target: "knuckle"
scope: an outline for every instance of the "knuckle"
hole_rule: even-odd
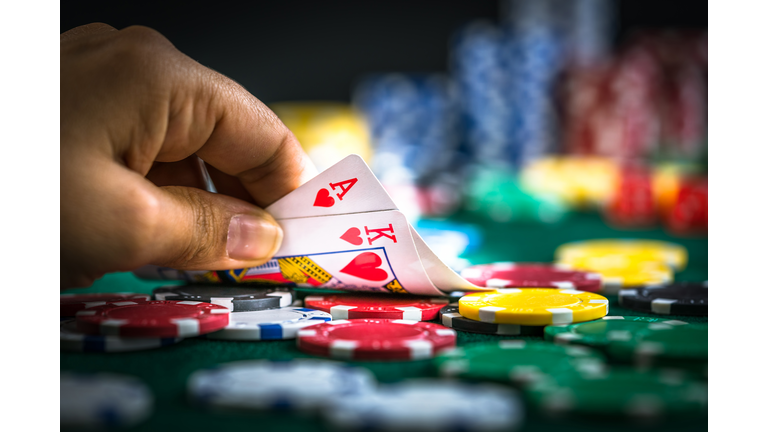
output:
[[[138,46],[145,47],[155,47],[157,46],[172,47],[171,42],[159,32],[146,26],[135,25],[126,28],[121,31],[126,40],[132,41],[134,43]]]
[[[115,38],[110,62],[115,69],[116,73],[121,73],[136,77],[152,77],[151,81],[162,79],[165,71],[170,63],[167,59],[176,55],[176,50],[169,40],[160,33],[150,28],[141,26],[133,26],[122,30]]]

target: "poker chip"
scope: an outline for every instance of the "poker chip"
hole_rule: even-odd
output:
[[[588,257],[575,261],[571,265],[561,264],[573,268],[598,272],[603,278],[602,294],[617,295],[622,289],[653,284],[665,284],[671,282],[674,276],[673,269],[665,264],[658,262],[638,262],[624,256],[613,256],[608,258]]]
[[[233,312],[230,316],[230,324],[221,330],[205,335],[208,339],[233,340],[272,340],[293,339],[300,329],[332,320],[331,315],[321,311],[299,307],[285,307],[285,308],[246,312]]]
[[[467,345],[440,353],[434,360],[438,372],[441,376],[507,382],[511,382],[524,387],[543,380],[548,380],[557,375],[577,371],[585,373],[596,373],[606,369],[602,354],[588,348],[579,346],[562,346],[544,342],[536,342],[521,340],[503,340],[497,342],[479,343]]]
[[[410,320],[366,319],[355,319],[351,320],[333,320],[298,332],[297,345],[300,350],[309,354],[351,360],[417,360],[431,358],[440,351],[455,346],[456,340],[456,332],[437,324]]]
[[[293,301],[293,292],[289,288],[277,287],[264,287],[201,285],[184,285],[182,286],[170,286],[157,288],[153,292],[155,300],[177,300],[206,302],[226,307],[233,312],[256,311],[290,306]]]
[[[158,301],[135,302],[131,301],[115,302],[82,310],[76,314],[77,326],[78,330],[88,334],[96,334],[129,337],[189,337],[212,332],[224,328],[229,324],[230,312],[226,307],[203,302],[166,300]]]
[[[88,374],[68,372],[61,372],[60,377],[60,428],[71,428],[132,427],[146,420],[152,413],[154,401],[153,395],[147,386],[137,379],[129,376],[107,373]]]
[[[534,287],[566,289],[574,289],[591,292],[600,292],[602,284],[602,278],[600,274],[575,270],[555,264],[535,263],[500,263],[480,265],[468,267],[461,272],[461,276],[471,283],[479,286],[497,288],[523,288]]]
[[[136,302],[149,300],[150,296],[146,294],[122,292],[120,293],[99,293],[77,294],[60,294],[60,317],[74,317],[78,311],[88,308],[105,304],[109,302],[129,300]]]
[[[685,361],[698,363],[706,362],[708,358],[708,326],[704,324],[687,323],[670,325],[667,320],[664,324],[650,325],[642,331],[636,332],[629,340],[612,342],[605,348],[608,355],[619,360],[630,360],[637,366],[641,368],[648,368],[664,361]],[[670,321],[673,323],[682,323],[682,321]]]
[[[522,423],[524,416],[523,406],[518,396],[513,390],[494,384],[473,384],[442,380],[415,379],[384,386],[378,391],[358,397],[345,396],[332,401],[328,409],[323,413],[328,423],[336,430],[393,431],[510,431],[516,429]]]
[[[655,240],[625,239],[597,239],[563,244],[555,250],[555,258],[558,262],[572,265],[585,258],[595,258],[610,259],[614,257],[620,257],[637,262],[656,262],[664,264],[678,271],[683,270],[687,264],[687,250],[682,246],[673,243]]]
[[[435,319],[440,309],[448,303],[448,298],[396,295],[336,294],[337,295],[307,296],[304,301],[306,307],[316,309],[330,313],[334,320],[367,318],[396,319],[423,321]]]
[[[375,379],[372,373],[366,369],[326,360],[304,359],[286,361],[250,360],[221,364],[214,368],[196,371],[189,377],[187,386],[189,395],[193,402],[212,408],[238,410],[286,409],[309,410],[323,407],[332,399],[344,396],[358,398],[374,391]]]
[[[656,285],[633,289],[627,289],[619,292],[619,305],[637,311],[666,315],[681,315],[708,316],[708,282],[703,282],[678,282],[665,285]]]
[[[574,290],[555,290],[547,288],[528,288],[522,289],[506,288],[490,292],[468,294],[459,300],[459,313],[466,318],[487,323],[517,324],[530,326],[537,325],[565,324],[593,320],[608,314],[608,300],[604,297],[597,294]]]
[[[542,326],[529,326],[513,324],[500,324],[481,322],[465,318],[459,312],[458,303],[452,303],[440,309],[438,320],[442,325],[457,330],[476,333],[501,335],[512,336],[522,335],[529,336],[542,336],[544,327]]]
[[[549,326],[545,328],[545,339],[560,344],[580,344],[602,349],[611,357],[620,361],[630,361],[642,368],[665,364],[673,366],[688,362],[698,365],[708,360],[708,328],[706,324],[694,324],[676,320],[668,320],[663,318],[610,316],[594,321],[562,326]]]
[[[687,374],[676,371],[651,371],[643,372],[617,367],[599,374],[567,374],[555,380],[542,380],[526,390],[526,397],[542,411],[548,414],[586,414],[592,416],[622,416],[651,419],[673,414],[706,414],[707,400],[707,385],[691,380]]]
[[[60,348],[62,351],[81,352],[124,352],[144,350],[149,349],[172,345],[180,342],[183,338],[125,338],[117,336],[87,335],[78,330],[75,319],[71,319],[60,322]]]
[[[638,334],[658,326],[663,329],[670,329],[674,326],[687,325],[686,322],[662,318],[627,316],[605,316],[600,319],[592,321],[560,326],[547,326],[544,330],[544,339],[559,344],[579,344],[602,348],[615,341],[630,341]]]

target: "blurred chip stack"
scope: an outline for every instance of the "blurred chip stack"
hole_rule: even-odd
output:
[[[605,62],[587,67],[575,65],[568,70],[563,95],[565,133],[564,140],[568,152],[578,154],[597,154],[625,160],[639,158],[660,158],[692,161],[701,158],[706,145],[706,56],[701,56],[701,46],[706,44],[706,35],[646,32],[633,35],[615,57]]]
[[[453,84],[445,76],[436,74],[411,75],[399,74],[380,74],[366,77],[354,88],[354,104],[366,115],[375,149],[375,155],[372,168],[387,190],[410,218],[417,219],[421,214],[442,215],[450,213],[459,205],[460,191],[456,177],[449,168],[457,161],[456,154],[459,143],[457,99]]]
[[[461,208],[483,215],[496,222],[533,221],[556,224],[572,210],[600,212],[615,229],[646,229],[662,223],[672,234],[685,235],[706,233],[707,83],[707,33],[666,30],[639,30],[623,35],[620,43],[614,48],[617,5],[609,0],[504,0],[500,2],[500,22],[474,21],[458,29],[450,42],[449,74],[383,74],[368,76],[354,88],[354,104],[366,117],[374,149],[373,170],[410,219],[447,216]]]

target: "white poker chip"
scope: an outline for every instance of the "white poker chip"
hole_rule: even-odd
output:
[[[147,386],[136,378],[128,376],[108,373],[85,374],[68,372],[62,372],[60,376],[60,427],[68,428],[132,427],[148,419],[152,412],[154,401],[153,395]]]
[[[211,408],[239,410],[283,409],[312,410],[324,407],[330,402],[340,397],[350,397],[354,399],[372,393],[375,388],[375,378],[369,370],[350,366],[339,362],[310,359],[298,359],[289,361],[249,360],[222,364],[215,368],[197,371],[190,376],[187,387],[190,398],[195,402]]]
[[[223,329],[206,335],[208,339],[229,340],[275,340],[294,339],[300,329],[326,322],[331,320],[331,315],[325,312],[301,307],[285,307],[285,308],[246,312],[234,312],[230,314],[230,324]]]
[[[377,431],[403,431],[407,430],[443,432],[447,430],[476,431],[512,431],[521,424],[524,416],[523,406],[515,392],[502,386],[490,384],[470,384],[453,381],[422,379],[415,379],[384,387],[374,393],[357,397],[342,397],[332,402],[329,408],[324,413],[327,420],[335,429]]]

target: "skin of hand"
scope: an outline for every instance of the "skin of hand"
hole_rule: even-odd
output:
[[[106,273],[132,270],[147,264],[191,270],[219,270],[263,265],[279,248],[284,234],[274,219],[262,209],[312,178],[317,172],[295,137],[270,109],[234,81],[199,64],[176,49],[164,36],[148,27],[132,26],[119,31],[105,24],[95,23],[69,30],[60,36],[60,172],[61,288],[89,285]],[[203,158],[220,193],[204,192],[196,157]]]

